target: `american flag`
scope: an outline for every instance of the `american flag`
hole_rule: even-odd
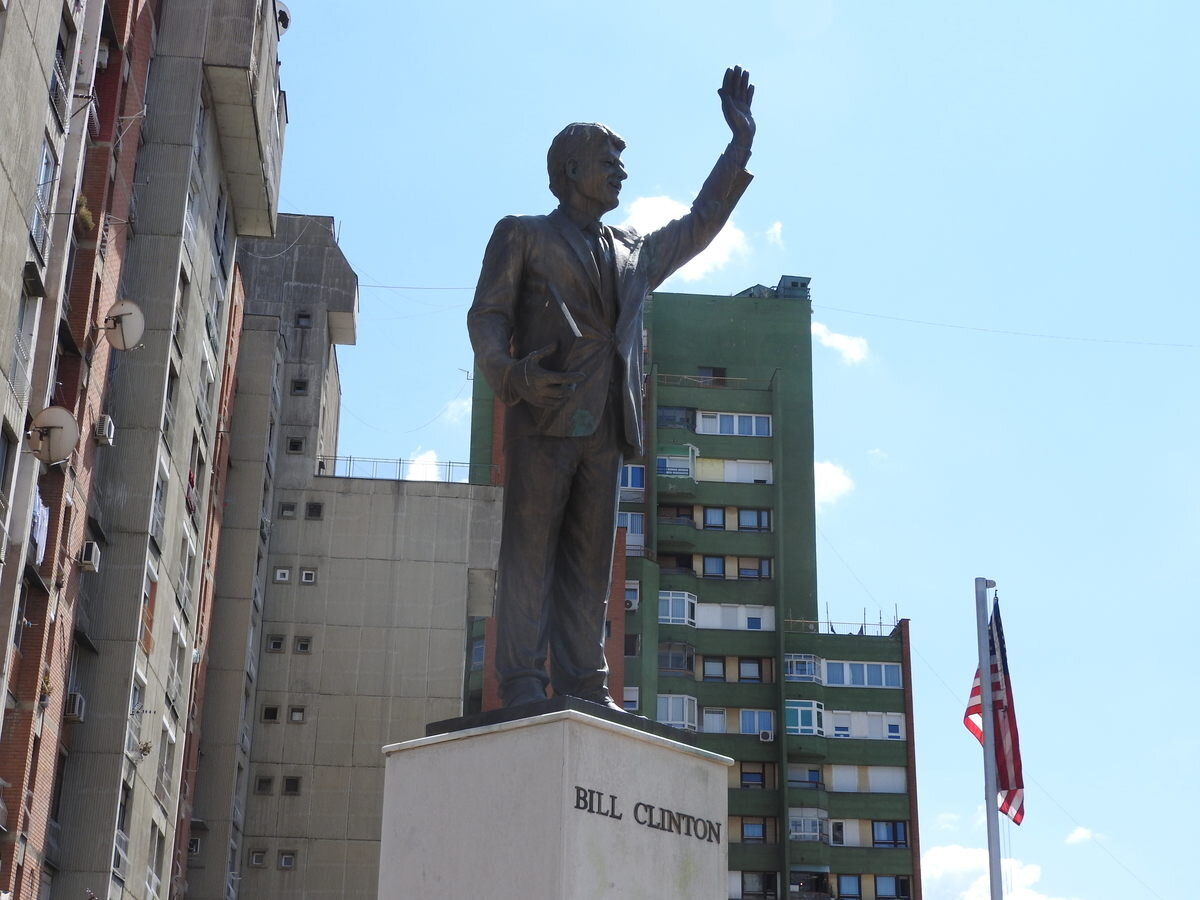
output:
[[[999,810],[1019,826],[1024,816],[1024,792],[1018,732],[998,601],[995,600],[989,626],[989,650],[993,697],[993,714]],[[977,669],[964,718],[964,725],[983,744],[983,727],[980,673]]]

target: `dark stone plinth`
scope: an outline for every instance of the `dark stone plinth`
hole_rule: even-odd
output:
[[[659,723],[635,714],[616,711],[602,705],[572,697],[554,697],[542,701],[429,723],[426,726],[426,737],[504,723],[566,710],[571,710],[691,746],[697,746],[696,735],[692,732]]]

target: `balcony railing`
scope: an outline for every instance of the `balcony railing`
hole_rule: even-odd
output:
[[[19,403],[23,405],[27,402],[30,384],[29,375],[30,361],[31,357],[27,339],[23,334],[19,333],[14,336],[13,358],[8,377],[9,384]]]
[[[69,111],[68,107],[69,93],[69,82],[66,75],[64,61],[61,56],[56,56],[49,87],[49,102],[58,120],[60,128],[65,131],[69,122]]]
[[[657,383],[662,386],[666,386],[735,389],[765,391],[770,389],[770,382],[766,381],[716,376],[689,375],[660,373],[657,377]]]
[[[129,838],[127,834],[118,828],[115,834],[112,868],[114,873],[123,879],[126,877],[128,868],[128,860]]]
[[[857,622],[836,622],[821,620],[793,619],[783,619],[783,627],[785,631],[794,633],[825,634],[839,634],[872,637],[892,637],[898,625],[884,622],[871,623]]]
[[[158,873],[152,867],[148,866],[147,869],[146,879],[147,897],[151,900],[158,900],[161,883],[161,879]]]
[[[317,475],[328,477],[374,479],[379,480],[427,481],[482,484],[490,483],[496,467],[489,464],[477,464],[462,462],[367,458],[358,457],[320,456],[317,460]]]

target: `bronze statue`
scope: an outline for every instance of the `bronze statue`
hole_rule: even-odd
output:
[[[506,217],[497,224],[487,247],[468,323],[476,360],[497,398],[508,406],[505,425],[506,484],[496,606],[498,640],[496,666],[506,707],[544,699],[547,680],[556,692],[618,708],[609,694],[603,634],[610,583],[620,474],[624,459],[643,454],[642,312],[646,295],[702,250],[717,236],[753,176],[745,171],[755,131],[749,73],[736,66],[726,72],[719,96],[733,138],[703,185],[688,214],[647,235],[600,223],[599,217],[615,208],[626,173],[619,157],[626,143],[604,125],[579,123],[567,126],[552,142],[547,159],[551,190],[560,204],[550,215]],[[553,674],[544,673],[548,646]]]

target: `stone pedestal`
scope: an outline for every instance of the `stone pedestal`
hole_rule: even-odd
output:
[[[727,772],[731,759],[571,709],[385,746],[386,759],[379,900],[427,898],[510,900],[663,900],[724,900],[727,896]]]

